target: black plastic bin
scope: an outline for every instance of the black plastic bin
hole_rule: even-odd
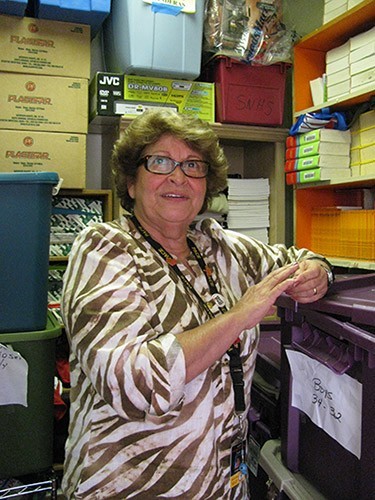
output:
[[[283,463],[293,472],[299,472],[329,499],[336,500],[370,499],[375,497],[375,434],[374,430],[375,412],[375,273],[354,276],[340,275],[326,297],[312,304],[297,304],[284,294],[277,301],[279,315],[281,319],[282,360],[281,367],[281,442]],[[356,454],[350,451],[321,427],[316,425],[308,415],[296,406],[292,406],[292,373],[285,350],[290,349],[304,354],[324,365],[340,376],[345,374],[360,382],[362,390],[362,406],[360,410],[357,442],[360,441],[360,452]],[[332,412],[332,407],[328,401],[327,408]]]

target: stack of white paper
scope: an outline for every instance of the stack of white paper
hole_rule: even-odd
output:
[[[269,180],[264,178],[252,179],[234,179],[230,178],[228,181],[228,204],[229,208],[227,221],[229,229],[232,229],[247,235],[259,239],[264,242],[268,243],[269,211],[269,195],[270,191],[269,184]]]

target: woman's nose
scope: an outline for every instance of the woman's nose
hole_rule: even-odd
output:
[[[183,184],[183,183],[187,182],[187,177],[182,170],[180,165],[179,164],[169,176],[168,176],[170,180]]]

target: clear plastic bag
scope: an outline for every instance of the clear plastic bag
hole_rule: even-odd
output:
[[[204,39],[203,51],[212,55],[219,54],[235,58],[243,61],[266,65],[282,62],[291,62],[292,47],[296,37],[295,32],[288,30],[282,22],[282,0],[268,0],[264,1],[250,0],[206,0],[205,10]]]

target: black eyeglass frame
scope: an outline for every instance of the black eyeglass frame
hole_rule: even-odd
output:
[[[146,155],[138,160],[137,164],[138,166],[142,164],[145,166],[146,170],[153,174],[160,175],[169,175],[179,166],[184,174],[185,175],[190,178],[203,178],[207,177],[210,165],[210,163],[204,160],[192,159],[194,160],[184,160],[180,162],[173,159],[169,157],[161,155]],[[167,172],[156,172],[149,169],[148,160],[153,157],[160,158],[169,160],[174,164],[173,169]],[[188,174],[185,170],[185,164],[193,161],[206,166],[207,170],[204,175],[196,176]]]

